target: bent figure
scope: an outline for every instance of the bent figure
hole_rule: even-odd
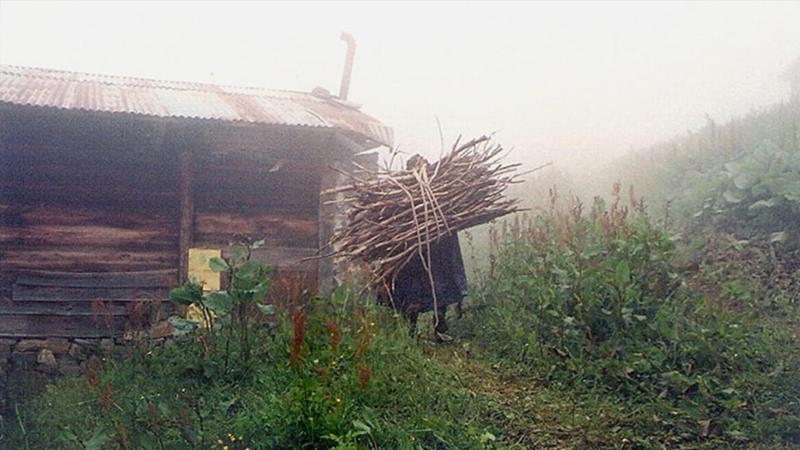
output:
[[[458,238],[456,233],[442,238],[431,244],[430,249],[431,272],[435,288],[438,320],[434,317],[435,330],[439,333],[445,333],[448,329],[445,319],[447,305],[455,304],[459,307],[466,293],[467,285],[465,272]],[[409,322],[410,332],[415,333],[418,314],[434,310],[434,302],[429,274],[422,262],[421,258],[417,256],[412,259],[397,275],[392,293],[392,300],[395,306]]]

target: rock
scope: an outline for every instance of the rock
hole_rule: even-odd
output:
[[[65,339],[59,339],[55,338],[53,339],[30,339],[22,340],[16,345],[15,350],[18,352],[38,351],[45,348],[55,354],[62,354],[67,353],[70,343]]]
[[[41,349],[37,355],[37,361],[40,370],[50,373],[57,373],[59,368],[58,363],[52,351],[48,349]]]
[[[84,348],[77,344],[73,343],[70,347],[68,351],[68,355],[73,358],[77,360],[82,361],[86,359],[88,355]]]
[[[77,344],[85,349],[98,349],[99,347],[100,340],[96,339],[74,339],[74,343]]]
[[[37,351],[43,348],[45,344],[45,340],[33,339],[25,339],[27,340],[22,340],[16,345],[15,350],[19,352]]]

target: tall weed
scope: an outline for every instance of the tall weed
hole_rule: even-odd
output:
[[[583,395],[608,394],[649,412],[652,419],[640,432],[669,432],[684,442],[716,440],[728,442],[774,440],[795,442],[800,418],[799,355],[786,349],[797,347],[792,335],[757,323],[706,300],[689,290],[670,264],[673,247],[663,230],[652,225],[642,202],[631,191],[624,201],[620,186],[616,185],[609,205],[597,198],[588,212],[578,200],[563,206],[552,192],[550,208],[533,217],[521,218],[505,226],[504,237],[498,237],[496,261],[475,291],[465,323],[476,340],[503,361],[509,361],[546,382]]]

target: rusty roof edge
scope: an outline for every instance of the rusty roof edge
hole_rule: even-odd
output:
[[[373,124],[379,125],[386,136],[378,136],[379,133],[369,134],[348,128],[340,127],[329,124],[320,125],[300,124],[292,124],[280,122],[268,122],[239,119],[228,119],[186,116],[162,115],[128,111],[103,110],[84,108],[71,108],[56,106],[46,106],[0,100],[0,107],[5,106],[21,107],[42,110],[70,111],[100,115],[123,116],[129,116],[146,119],[171,120],[182,122],[207,122],[258,127],[278,127],[329,130],[361,138],[357,140],[363,144],[365,150],[373,149],[382,146],[392,147],[393,143],[393,129],[374,119]]]
[[[183,120],[207,120],[238,123],[329,128],[359,134],[381,145],[391,146],[393,138],[393,130],[375,118],[361,111],[358,105],[342,101],[334,97],[322,97],[309,93],[293,91],[280,91],[254,87],[242,87],[96,74],[0,64],[0,104],[19,105],[28,107],[128,115],[166,119],[171,118]],[[73,98],[67,102],[59,94],[58,98],[53,97],[53,91],[47,96],[35,95],[37,89],[48,89],[47,85],[31,84],[33,91],[26,93],[29,81],[35,84],[37,79],[57,87],[58,91],[68,88],[73,91],[76,86],[84,86],[90,89],[119,89],[123,96],[127,89],[135,96],[153,94],[149,102],[133,107],[108,104],[95,104],[91,101]],[[159,96],[158,92],[183,92],[191,97],[193,91],[200,95],[216,95],[219,103],[228,105],[221,109],[202,102],[210,100],[199,97],[196,103],[191,102],[164,104],[165,98]],[[9,80],[21,80],[18,90],[2,91],[2,78]],[[260,99],[263,108],[248,106],[253,104],[248,99]]]
[[[327,99],[315,96],[308,92],[284,89],[271,89],[254,86],[242,86],[189,81],[169,80],[155,78],[133,77],[62,70],[14,65],[0,64],[0,73],[11,76],[30,78],[37,78],[80,83],[94,83],[112,86],[124,86],[133,88],[158,89],[181,91],[219,92],[229,95],[254,95],[278,98],[286,98],[290,96],[296,96],[320,102],[327,102]],[[64,77],[63,75],[85,76],[95,78],[84,80]],[[229,89],[239,91],[252,91],[253,94],[241,92],[227,91],[223,89]],[[42,71],[42,73],[24,73],[20,71]],[[359,109],[357,106],[352,109]]]

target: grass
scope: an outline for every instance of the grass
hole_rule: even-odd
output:
[[[777,290],[761,291],[733,267],[688,277],[673,270],[673,246],[633,196],[625,207],[618,187],[609,207],[599,200],[587,212],[579,202],[562,207],[553,198],[550,209],[537,217],[517,220],[505,228],[505,237],[493,232],[491,267],[478,278],[462,317],[450,320],[455,339],[448,343],[434,343],[428,319],[415,339],[396,315],[354,296],[347,287],[281,317],[277,330],[253,325],[248,359],[240,358],[239,340],[195,332],[159,345],[144,346],[124,360],[109,360],[102,370],[63,380],[39,397],[17,407],[17,418],[5,422],[0,444],[4,448],[104,449],[109,448],[205,448],[228,449],[332,448],[341,449],[382,448],[416,449],[525,448],[703,448],[796,448],[800,443],[800,359],[796,330],[777,319],[795,306],[782,300],[761,306],[764,299],[781,295]],[[712,300],[687,287],[687,282],[718,285]]]
[[[507,236],[492,246],[500,250],[474,292],[472,304],[459,328],[463,340],[483,351],[490,360],[515,372],[518,378],[532,380],[531,385],[544,386],[548,395],[566,395],[577,414],[559,417],[558,424],[577,423],[587,432],[581,441],[571,440],[568,447],[711,448],[766,448],[798,445],[800,418],[800,356],[797,351],[797,334],[763,315],[764,307],[733,311],[725,302],[700,296],[685,286],[685,278],[671,269],[672,245],[661,230],[651,225],[645,210],[631,197],[629,206],[622,206],[618,187],[609,208],[600,200],[585,215],[579,202],[562,208],[554,200],[549,210],[534,219],[518,221],[505,228]],[[594,438],[592,432],[598,422],[600,431]]]
[[[488,437],[501,432],[485,419],[487,403],[463,388],[455,371],[433,359],[425,347],[410,338],[394,316],[370,306],[342,316],[323,306],[305,316],[304,335],[293,363],[291,358],[298,322],[285,317],[277,332],[260,335],[254,357],[258,362],[246,372],[223,378],[206,366],[208,360],[197,357],[192,340],[171,342],[121,361],[109,361],[103,370],[68,379],[49,388],[46,394],[20,407],[20,427],[8,423],[2,445],[6,448],[233,448],[484,448]]]

